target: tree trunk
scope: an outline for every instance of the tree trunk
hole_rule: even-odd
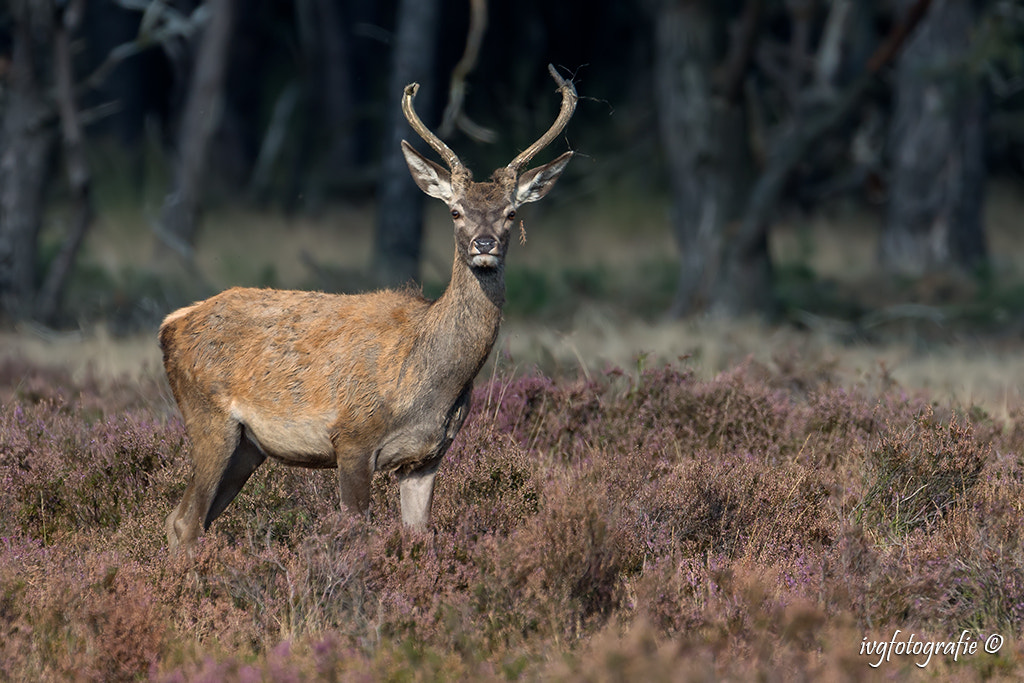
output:
[[[55,93],[59,110],[65,163],[73,213],[72,223],[65,240],[50,266],[37,296],[34,314],[38,319],[51,324],[56,322],[59,313],[64,292],[79,251],[92,222],[94,212],[91,189],[91,173],[85,153],[83,132],[76,103],[73,63],[72,34],[76,31],[81,21],[85,0],[71,0],[58,20],[53,41]]]
[[[404,138],[415,144],[419,142],[401,113],[401,97],[406,84],[417,81],[422,85],[416,104],[421,115],[432,111],[433,93],[437,92],[437,84],[433,83],[438,12],[438,0],[402,0],[399,4],[392,67],[387,100],[387,123],[381,173],[377,195],[378,211],[375,239],[374,274],[379,283],[391,286],[400,285],[419,279],[423,229],[423,195],[412,181],[400,149],[400,141]]]
[[[12,4],[13,40],[8,91],[6,95],[0,151],[0,310],[15,319],[31,316],[34,310],[37,273],[37,244],[42,219],[45,187],[50,174],[55,140],[53,107],[47,96],[49,85],[44,75],[48,72],[49,39],[52,33],[52,8],[47,3],[22,0]]]
[[[298,148],[290,174],[289,188],[286,203],[290,212],[301,203],[314,208],[322,204],[329,182],[342,177],[351,170],[353,159],[353,100],[345,26],[337,0],[297,0],[296,5],[296,20],[303,58],[301,84],[299,92],[301,113],[306,119],[300,130]]]
[[[672,202],[671,211],[672,228],[680,253],[680,274],[670,314],[677,318],[707,306],[723,251],[723,230],[726,224],[737,219],[741,210],[750,172],[750,160],[744,113],[733,97],[713,89],[712,74],[718,60],[713,39],[715,32],[713,11],[708,3],[667,0],[661,4],[656,18],[655,53],[655,93],[661,137],[665,145]]]
[[[199,224],[199,216],[210,142],[221,117],[228,52],[233,23],[234,0],[206,0],[210,13],[207,26],[202,31],[178,137],[178,158],[174,171],[173,188],[164,201],[159,229],[161,240],[188,261],[192,260]]]
[[[321,172],[331,176],[349,171],[353,162],[352,127],[354,117],[351,79],[349,71],[348,40],[340,7],[336,0],[317,0],[321,19],[319,30],[323,57],[319,81],[323,90],[320,127],[330,133],[325,150],[325,157],[321,162]]]
[[[892,168],[891,197],[878,253],[883,266],[893,273],[914,276],[934,269],[956,268],[971,269],[983,264],[987,255],[983,219],[983,200],[986,171],[984,161],[984,133],[987,122],[987,104],[978,80],[968,73],[967,62],[970,58],[970,36],[974,20],[970,0],[937,0],[897,61],[894,114],[890,131]]]

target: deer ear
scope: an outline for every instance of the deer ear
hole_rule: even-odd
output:
[[[531,170],[519,177],[516,193],[516,203],[521,204],[536,201],[545,196],[555,183],[573,155],[572,151],[563,154],[551,162]]]
[[[448,203],[453,196],[450,172],[439,165],[427,159],[410,145],[407,141],[402,140],[401,144],[403,153],[413,179],[419,188],[428,195]]]

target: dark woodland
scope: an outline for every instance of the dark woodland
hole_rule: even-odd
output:
[[[1020,3],[1009,1],[876,1],[754,0],[717,2],[654,0],[639,3],[371,1],[349,0],[150,2],[143,0],[13,0],[0,9],[0,312],[8,322],[29,318],[59,327],[83,316],[66,306],[66,293],[95,215],[115,203],[138,202],[144,186],[162,185],[163,205],[139,231],[154,242],[154,262],[176,261],[186,280],[205,236],[219,227],[203,218],[210,206],[243,205],[259,210],[314,213],[334,204],[356,203],[376,205],[374,255],[356,287],[400,284],[421,278],[424,197],[411,184],[397,145],[409,132],[397,106],[403,85],[416,80],[423,85],[418,105],[435,126],[453,103],[466,125],[447,125],[446,137],[475,168],[494,168],[529,142],[555,105],[545,67],[551,62],[573,77],[584,100],[563,141],[584,156],[569,171],[567,196],[581,203],[608,192],[641,193],[666,207],[665,227],[677,244],[678,269],[668,313],[674,317],[703,312],[779,314],[778,274],[768,249],[773,225],[785,211],[812,213],[837,202],[863,203],[878,216],[877,263],[887,273],[913,278],[940,271],[983,277],[989,272],[984,201],[991,178],[1021,182],[1024,25]],[[108,201],[96,189],[116,181],[137,189]],[[69,213],[58,228],[48,229],[56,206]]]

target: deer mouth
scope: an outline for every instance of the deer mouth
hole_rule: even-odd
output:
[[[498,255],[489,253],[478,253],[471,255],[470,261],[471,265],[478,268],[495,268],[500,264],[500,259]]]

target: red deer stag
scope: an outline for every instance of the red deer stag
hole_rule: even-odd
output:
[[[405,87],[402,107],[409,124],[447,162],[448,170],[427,159],[404,140],[401,147],[414,181],[423,192],[446,203],[453,219],[455,251],[450,284],[434,303],[410,292],[386,290],[359,295],[235,288],[169,314],[158,332],[165,370],[192,444],[193,474],[181,501],[165,520],[170,549],[189,549],[235,497],[267,456],[289,465],[311,468],[337,468],[341,502],[354,512],[367,512],[373,472],[395,471],[399,480],[403,523],[419,529],[429,524],[435,475],[442,459],[467,416],[473,382],[496,340],[504,301],[504,262],[517,207],[545,197],[571,158],[571,151],[538,168],[521,172],[531,159],[558,136],[574,113],[577,97],[573,84],[548,67],[562,95],[561,111],[549,130],[505,167],[495,170],[489,182],[477,182],[451,149],[423,124],[412,107],[418,84]]]

